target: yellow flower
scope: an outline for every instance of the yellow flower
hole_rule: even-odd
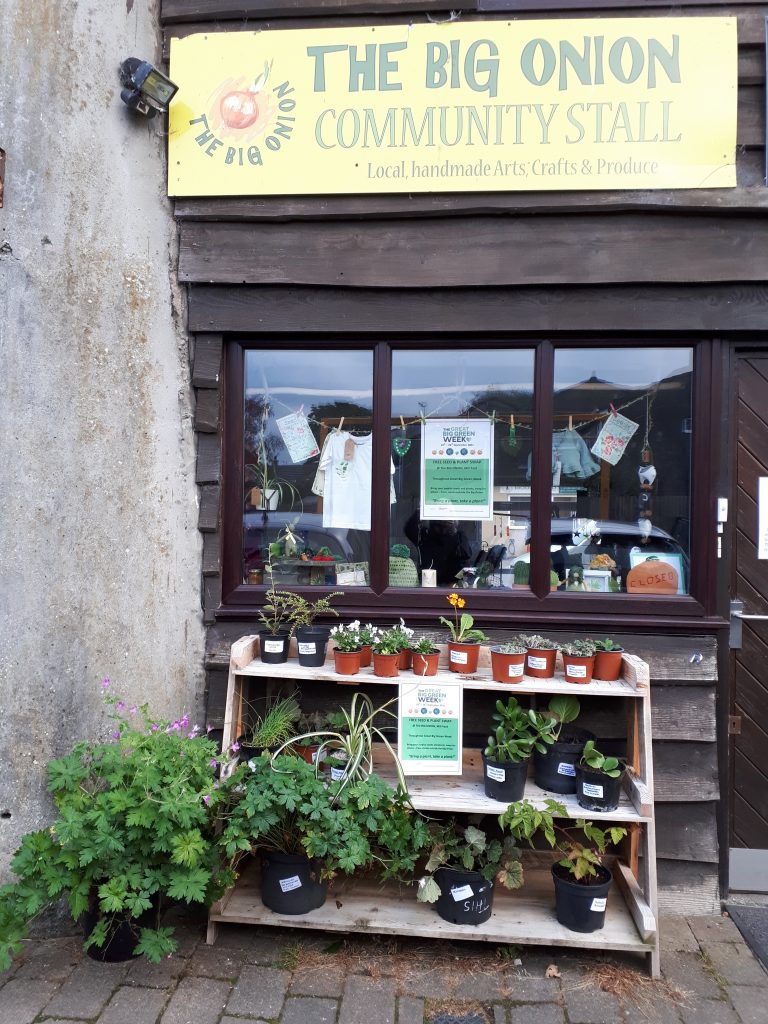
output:
[[[456,603],[457,603],[459,608],[464,608],[464,607],[466,603],[465,599],[459,598]]]
[[[459,600],[459,596],[455,593],[451,593],[447,598],[447,599],[451,605],[456,606]]]

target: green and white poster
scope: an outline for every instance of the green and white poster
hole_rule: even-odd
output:
[[[426,680],[418,683],[399,683],[398,751],[405,775],[462,775],[462,687],[460,683],[439,683]]]
[[[421,519],[426,520],[492,520],[493,442],[493,422],[488,418],[477,419],[427,420],[422,428],[421,491]]]

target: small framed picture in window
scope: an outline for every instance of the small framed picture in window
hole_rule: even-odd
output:
[[[609,583],[611,576],[611,571],[607,569],[605,570],[599,570],[585,569],[583,574],[584,578],[585,587],[588,592],[609,592]]]
[[[341,585],[349,587],[359,586],[363,587],[368,585],[368,575],[369,567],[367,562],[349,563],[344,563],[340,562],[336,564],[336,585]]]

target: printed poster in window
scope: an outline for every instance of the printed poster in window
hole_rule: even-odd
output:
[[[492,520],[493,445],[493,423],[489,418],[476,419],[429,419],[422,426],[421,479],[421,519],[426,520]]]
[[[427,677],[421,682],[399,683],[398,745],[399,758],[405,775],[462,775],[462,687],[460,682],[437,683]]]

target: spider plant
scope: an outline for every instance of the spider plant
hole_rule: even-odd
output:
[[[331,729],[291,737],[272,756],[272,766],[275,771],[285,771],[275,767],[275,761],[284,749],[311,736],[319,745],[316,768],[319,773],[322,759],[335,757],[345,763],[344,780],[339,792],[347,785],[367,778],[373,771],[373,744],[375,740],[381,741],[391,756],[395,765],[399,787],[407,793],[407,784],[398,755],[380,728],[374,724],[374,719],[381,714],[396,720],[396,715],[387,708],[397,701],[396,697],[375,710],[370,698],[361,692],[356,692],[353,696],[349,710],[342,709],[334,715],[335,724]]]

